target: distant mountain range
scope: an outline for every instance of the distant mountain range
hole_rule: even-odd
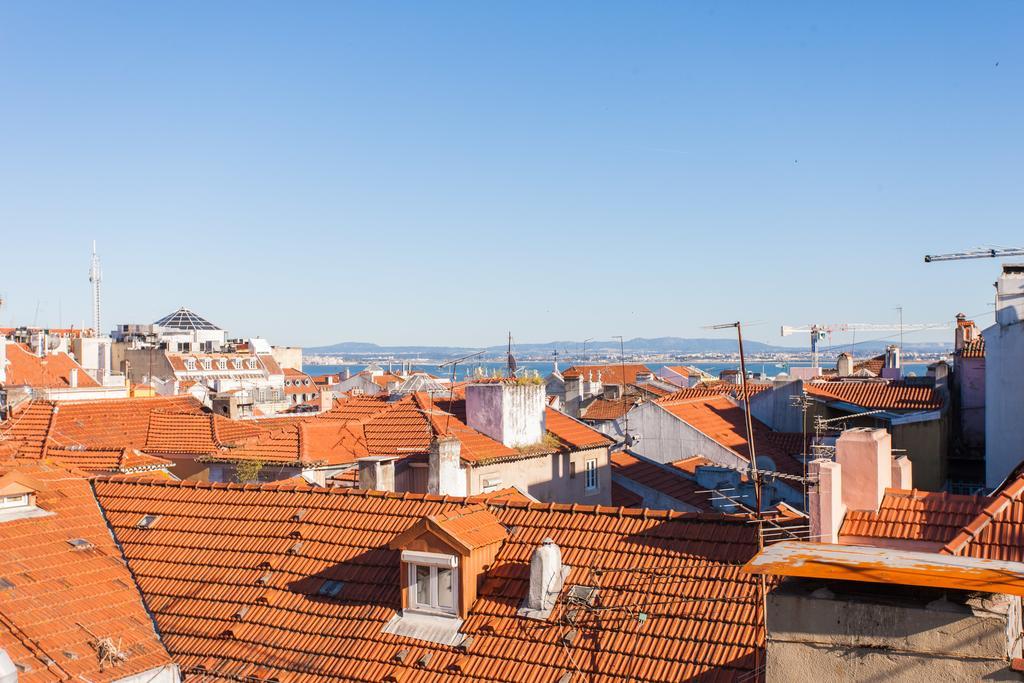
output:
[[[421,357],[436,359],[457,357],[484,350],[489,354],[502,354],[507,348],[503,345],[484,347],[428,346],[386,346],[365,342],[343,342],[330,345],[305,348],[304,353],[378,357],[391,356]],[[636,338],[624,341],[623,347],[626,354],[728,354],[737,352],[737,342],[732,339],[660,337],[656,338]],[[581,341],[553,341],[544,343],[513,343],[513,349],[517,354],[534,355],[551,355],[556,349],[563,358],[579,355],[585,344]],[[778,346],[748,339],[744,345],[746,354],[775,353],[800,353],[809,351],[808,347]],[[620,348],[618,340],[591,340],[586,342],[586,355],[617,354]],[[950,350],[950,344],[929,342],[904,344],[904,351],[922,353],[942,353]],[[855,351],[856,356],[882,353],[890,340],[858,344]],[[837,352],[846,349],[837,345],[833,350]],[[829,347],[825,346],[821,350],[827,352]]]

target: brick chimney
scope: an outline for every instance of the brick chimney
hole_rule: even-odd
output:
[[[466,413],[468,426],[511,448],[533,445],[542,441],[545,433],[545,390],[543,384],[521,384],[509,381],[473,384],[466,386]]]
[[[976,324],[973,320],[967,320],[965,314],[959,312],[956,317],[957,325],[955,332],[955,351],[960,351],[966,345],[974,341],[978,338],[978,332]]]
[[[467,492],[466,474],[461,468],[461,443],[457,438],[446,437],[434,440],[430,447],[428,462],[428,493],[440,495],[466,496]]]
[[[394,462],[396,458],[391,456],[372,456],[358,459],[359,489],[390,491],[395,491],[395,471]]]

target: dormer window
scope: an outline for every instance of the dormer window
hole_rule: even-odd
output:
[[[226,370],[227,368],[227,360],[225,359],[219,359],[218,362],[218,369],[221,370]]]
[[[187,358],[185,361],[185,366],[186,370],[191,371],[196,370],[196,363],[195,359],[191,358]]]
[[[242,363],[241,359],[233,359],[233,368],[237,370],[242,368]]]
[[[5,509],[11,508],[26,507],[31,505],[30,493],[22,493],[20,494],[0,496],[0,508]]]
[[[457,609],[457,585],[458,557],[451,555],[424,552],[404,551],[402,555],[402,562],[408,566],[408,608],[414,610],[455,614]]]
[[[257,369],[256,368],[256,361],[254,358],[250,358],[249,360],[248,358],[247,365],[248,369],[253,370]]]
[[[212,369],[212,363],[211,359],[207,358],[203,359],[202,360],[202,368],[207,371]]]

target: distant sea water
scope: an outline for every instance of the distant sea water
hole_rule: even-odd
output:
[[[748,372],[759,373],[763,376],[771,377],[787,371],[791,367],[808,367],[810,363],[798,363],[752,362],[747,364]],[[478,368],[482,368],[486,376],[496,372],[504,372],[506,368],[505,363],[499,362],[470,363],[459,365],[456,370],[456,380],[466,379],[474,375]],[[343,372],[348,369],[353,375],[366,367],[367,363],[362,362],[342,365],[325,365],[303,364],[303,370],[310,375],[322,375]],[[724,370],[738,370],[739,366],[738,362],[695,362],[684,364],[698,368],[716,377]],[[413,364],[413,371],[425,372],[435,376],[451,378],[452,368],[440,368],[435,364]],[[517,368],[537,371],[542,377],[546,377],[553,369],[552,362],[519,362]],[[903,368],[904,374],[912,373],[918,376],[925,376],[927,372],[927,364],[905,364]],[[667,365],[681,365],[685,363],[676,362],[672,363],[643,363],[656,372]],[[573,364],[560,362],[559,367],[564,371]],[[402,363],[393,363],[394,372],[401,371]],[[377,363],[387,371],[387,363]]]

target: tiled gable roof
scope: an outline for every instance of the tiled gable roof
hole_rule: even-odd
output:
[[[159,640],[122,556],[110,533],[87,481],[60,467],[34,461],[0,459],[0,477],[14,471],[28,476],[42,486],[37,492],[37,507],[53,514],[0,522],[0,578],[13,585],[0,588],[0,646],[20,668],[18,683],[40,683],[61,680],[113,681],[171,664],[171,658]],[[101,666],[98,640],[110,638],[118,650],[128,655],[123,663]],[[81,538],[87,545],[78,549],[68,541]]]
[[[989,559],[1022,562],[1024,558],[1024,476],[1018,476],[993,495],[984,500],[984,506],[943,549],[944,553]]]
[[[877,511],[867,511],[851,510],[847,512],[840,530],[840,536],[915,541],[943,544],[953,538],[961,528],[977,515],[987,502],[985,497],[913,490],[887,489]]]
[[[149,472],[174,467],[174,462],[132,449],[91,448],[87,449],[77,448],[60,448],[52,447],[47,449],[45,459],[92,474],[105,474]]]
[[[591,374],[595,382],[600,372],[602,384],[615,384],[624,385],[637,383],[637,373],[646,374],[653,374],[649,367],[642,364],[609,364],[605,365],[580,365],[572,367],[563,372],[563,378],[568,379],[578,377],[589,379]]]
[[[424,517],[443,514],[465,504],[459,499],[338,489],[119,481],[98,481],[96,491],[168,646],[186,674],[213,680],[271,679],[293,683],[320,683],[327,680],[380,681],[556,681],[568,672],[580,680],[638,681],[727,680],[753,676],[760,622],[757,578],[741,571],[757,549],[755,528],[743,518],[508,501],[488,504],[488,510],[508,531],[460,630],[467,637],[463,650],[381,632],[400,606],[399,553],[387,547],[390,541]],[[529,557],[547,536],[555,540],[570,571],[556,612],[546,621],[528,620],[515,614],[527,591]],[[573,607],[564,601],[572,585],[598,586],[595,610]],[[343,583],[334,597],[319,597],[318,590],[329,580]],[[135,527],[141,514],[159,515],[159,523],[146,530]]]
[[[606,421],[619,419],[635,406],[637,401],[635,397],[625,395],[622,399],[607,399],[599,397],[586,404],[581,413],[580,417],[585,420],[602,421]]]
[[[859,381],[840,380],[823,382],[817,381],[808,382],[803,385],[809,395],[833,401],[848,403],[865,409],[900,410],[936,410],[942,407],[941,397],[933,387],[914,385],[898,381],[881,381],[877,380]]]
[[[741,386],[730,382],[716,381],[704,383],[694,387],[682,389],[661,398],[659,402],[670,402],[686,400],[697,398],[708,398],[718,396],[731,396],[742,399],[743,391]],[[747,393],[752,396],[763,391],[771,389],[773,385],[769,383],[762,383],[748,382],[746,386]]]
[[[547,407],[545,411],[545,425],[548,432],[571,448],[576,449],[599,447],[609,445],[615,442],[612,438],[553,408]]]
[[[696,481],[686,476],[681,472],[674,472],[667,467],[621,450],[611,454],[610,462],[613,475],[628,479],[703,511],[712,511],[713,507],[709,494],[701,492],[705,487],[698,485]]]
[[[749,461],[749,448],[746,435],[745,413],[743,409],[726,396],[678,401],[663,400],[655,401],[660,407],[734,453]],[[752,420],[754,430],[754,447],[758,457],[766,456],[772,459],[777,471],[791,475],[803,475],[803,464],[794,457],[801,453],[800,445],[803,435],[774,432],[756,418]]]
[[[6,342],[7,365],[5,385],[10,386],[30,386],[38,388],[69,388],[71,370],[77,370],[77,383],[80,388],[96,388],[101,385],[89,375],[82,366],[65,352],[49,353],[41,357],[31,352],[22,344]]]

